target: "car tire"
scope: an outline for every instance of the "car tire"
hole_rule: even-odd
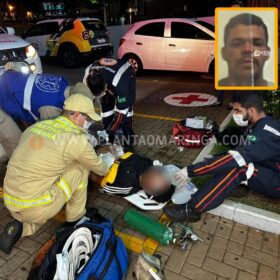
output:
[[[63,63],[64,67],[69,68],[74,68],[78,66],[79,66],[80,60],[80,55],[76,47],[74,46],[64,46],[59,52],[60,61]]]
[[[128,54],[124,57],[129,60],[131,64],[135,71],[136,75],[140,75],[143,71],[143,65],[140,58],[136,55],[132,54]]]
[[[214,77],[215,73],[215,60],[213,59],[209,66],[208,74],[213,75]]]

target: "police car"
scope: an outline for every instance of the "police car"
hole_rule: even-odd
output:
[[[31,44],[19,37],[14,35],[15,33],[14,29],[10,27],[0,27],[0,73],[4,71],[6,63],[13,61],[23,61],[30,66],[31,72],[36,73],[42,73],[42,68],[40,58],[37,53],[35,49]]]
[[[96,18],[77,18],[65,19],[59,18],[57,19],[51,19],[40,21],[28,29],[23,33],[22,37],[32,44],[37,50],[40,56],[43,57],[49,56],[58,58],[63,63],[65,67],[73,68],[79,65],[81,59],[91,59],[92,57],[105,56],[112,53],[112,45],[107,30],[101,21]]]

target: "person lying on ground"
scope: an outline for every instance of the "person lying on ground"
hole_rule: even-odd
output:
[[[134,194],[141,190],[144,190],[146,194],[158,202],[165,202],[169,200],[175,191],[175,187],[171,183],[171,179],[163,166],[155,165],[157,161],[153,161],[149,159],[130,152],[124,153],[121,157],[116,156],[117,152],[113,150],[118,146],[105,145],[105,146],[96,149],[97,154],[113,153],[116,159],[114,163],[111,167],[107,175],[104,178],[93,173],[90,174],[90,179],[100,187],[100,191],[108,194],[121,196],[124,197]]]

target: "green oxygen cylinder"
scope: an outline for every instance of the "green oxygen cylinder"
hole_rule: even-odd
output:
[[[167,245],[173,242],[173,231],[167,226],[158,222],[158,221],[147,216],[133,209],[130,208],[125,212],[124,217],[124,221],[130,226],[143,234],[152,238],[159,242],[163,245]]]

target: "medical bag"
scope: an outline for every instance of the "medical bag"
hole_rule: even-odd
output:
[[[210,119],[203,117],[190,117],[185,119],[178,122],[174,123],[173,128],[173,134],[174,140],[176,145],[183,147],[190,148],[200,148],[206,145],[209,141],[218,131],[218,126],[216,122]]]
[[[96,220],[87,218],[73,226],[60,229],[56,233],[39,251],[33,261],[32,267],[27,280],[62,280],[66,279],[70,280],[74,279],[81,280],[109,280],[113,279],[120,280],[124,278],[128,268],[128,258],[125,246],[120,238],[115,235],[111,221],[110,221],[98,214],[99,223]],[[100,217],[103,217],[101,222]]]

